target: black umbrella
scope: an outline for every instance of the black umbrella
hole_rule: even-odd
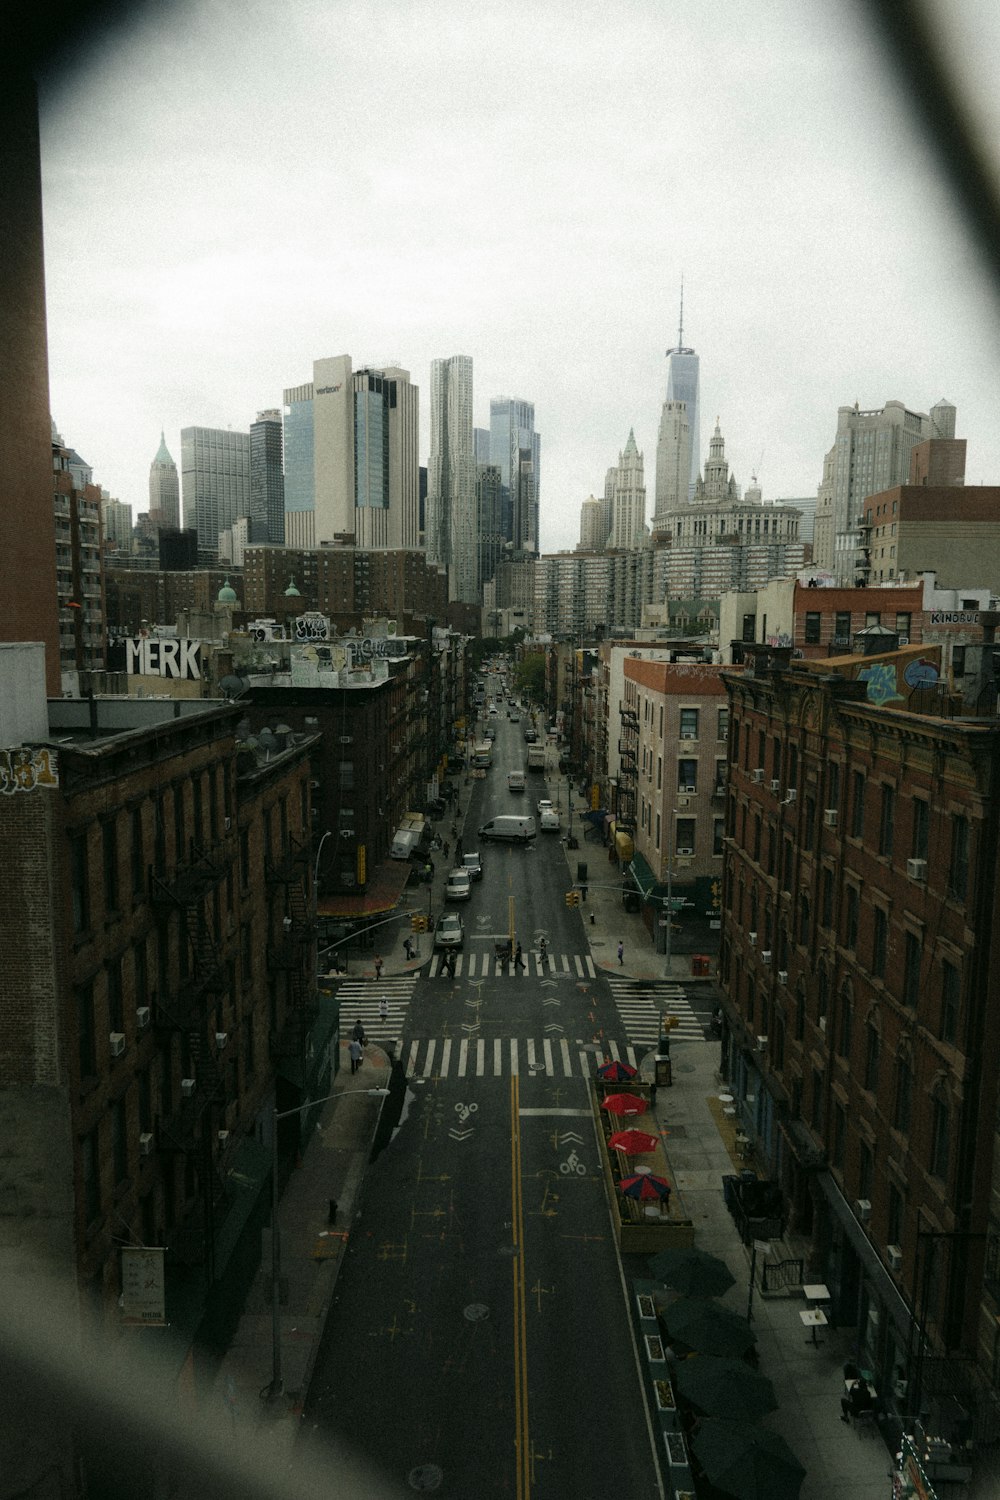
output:
[[[747,1320],[706,1300],[680,1298],[658,1314],[663,1327],[672,1342],[677,1342],[698,1353],[722,1356],[738,1356],[747,1352],[756,1341],[756,1335]]]
[[[780,1435],[766,1428],[745,1422],[732,1422],[710,1417],[704,1419],[692,1443],[693,1451],[710,1484],[722,1492],[739,1500],[797,1500],[806,1471]]]
[[[649,1261],[651,1274],[668,1286],[688,1297],[707,1297],[720,1295],[735,1285],[735,1278],[721,1259],[693,1247],[666,1248]]]
[[[778,1404],[771,1381],[753,1370],[744,1360],[703,1355],[679,1361],[675,1370],[675,1381],[679,1394],[707,1417],[728,1417],[737,1411],[742,1418],[752,1421],[776,1409]]]

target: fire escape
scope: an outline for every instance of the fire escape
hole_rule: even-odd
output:
[[[171,1234],[170,1249],[176,1259],[187,1265],[204,1264],[209,1282],[213,1277],[214,1207],[219,1185],[214,1167],[216,1124],[227,1103],[221,1056],[229,1038],[214,1027],[213,1012],[228,984],[226,967],[208,921],[212,894],[225,877],[226,863],[214,852],[191,845],[189,859],[169,873],[151,875],[150,890],[152,904],[166,922],[175,914],[179,923],[176,984],[158,987],[153,1006],[153,1024],[169,1052],[173,1035],[181,1036],[181,1080],[178,1094],[171,1081],[165,1085],[155,1144],[160,1153],[197,1159],[202,1191],[201,1202]]]
[[[267,953],[268,980],[284,975],[286,1002],[283,1020],[272,1029],[270,1041],[271,1056],[275,1060],[305,1062],[307,1036],[317,1014],[316,996],[313,981],[316,925],[308,896],[309,846],[290,837],[287,848],[276,857],[265,859],[265,881],[283,909],[280,939],[269,943]],[[269,912],[269,931],[275,931]]]
[[[620,719],[619,758],[620,762],[616,818],[616,830],[634,835],[636,827],[639,728],[637,714],[626,702],[620,702],[619,709]]]

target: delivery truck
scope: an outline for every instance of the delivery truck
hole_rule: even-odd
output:
[[[406,812],[393,837],[390,854],[393,859],[406,860],[414,856],[423,857],[430,851],[432,836],[431,825],[421,813]]]

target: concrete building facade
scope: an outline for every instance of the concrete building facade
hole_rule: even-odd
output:
[[[181,432],[182,457],[181,470],[185,527],[197,529],[200,562],[209,566],[217,558],[219,532],[229,529],[237,518],[250,514],[250,433],[200,427],[186,427]]]

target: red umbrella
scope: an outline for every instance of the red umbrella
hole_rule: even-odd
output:
[[[630,1155],[642,1154],[653,1151],[657,1144],[657,1137],[635,1129],[626,1129],[615,1133],[608,1139],[608,1148],[622,1151]]]
[[[641,1200],[667,1200],[672,1190],[671,1186],[663,1177],[648,1174],[639,1174],[623,1179],[620,1184],[621,1192],[631,1198]]]
[[[625,1116],[642,1114],[648,1109],[647,1101],[639,1096],[628,1094],[613,1094],[605,1097],[602,1101],[602,1107],[615,1114]]]
[[[598,1067],[596,1076],[605,1081],[615,1081],[620,1082],[627,1081],[637,1076],[638,1070],[634,1067],[619,1060],[611,1060]]]

